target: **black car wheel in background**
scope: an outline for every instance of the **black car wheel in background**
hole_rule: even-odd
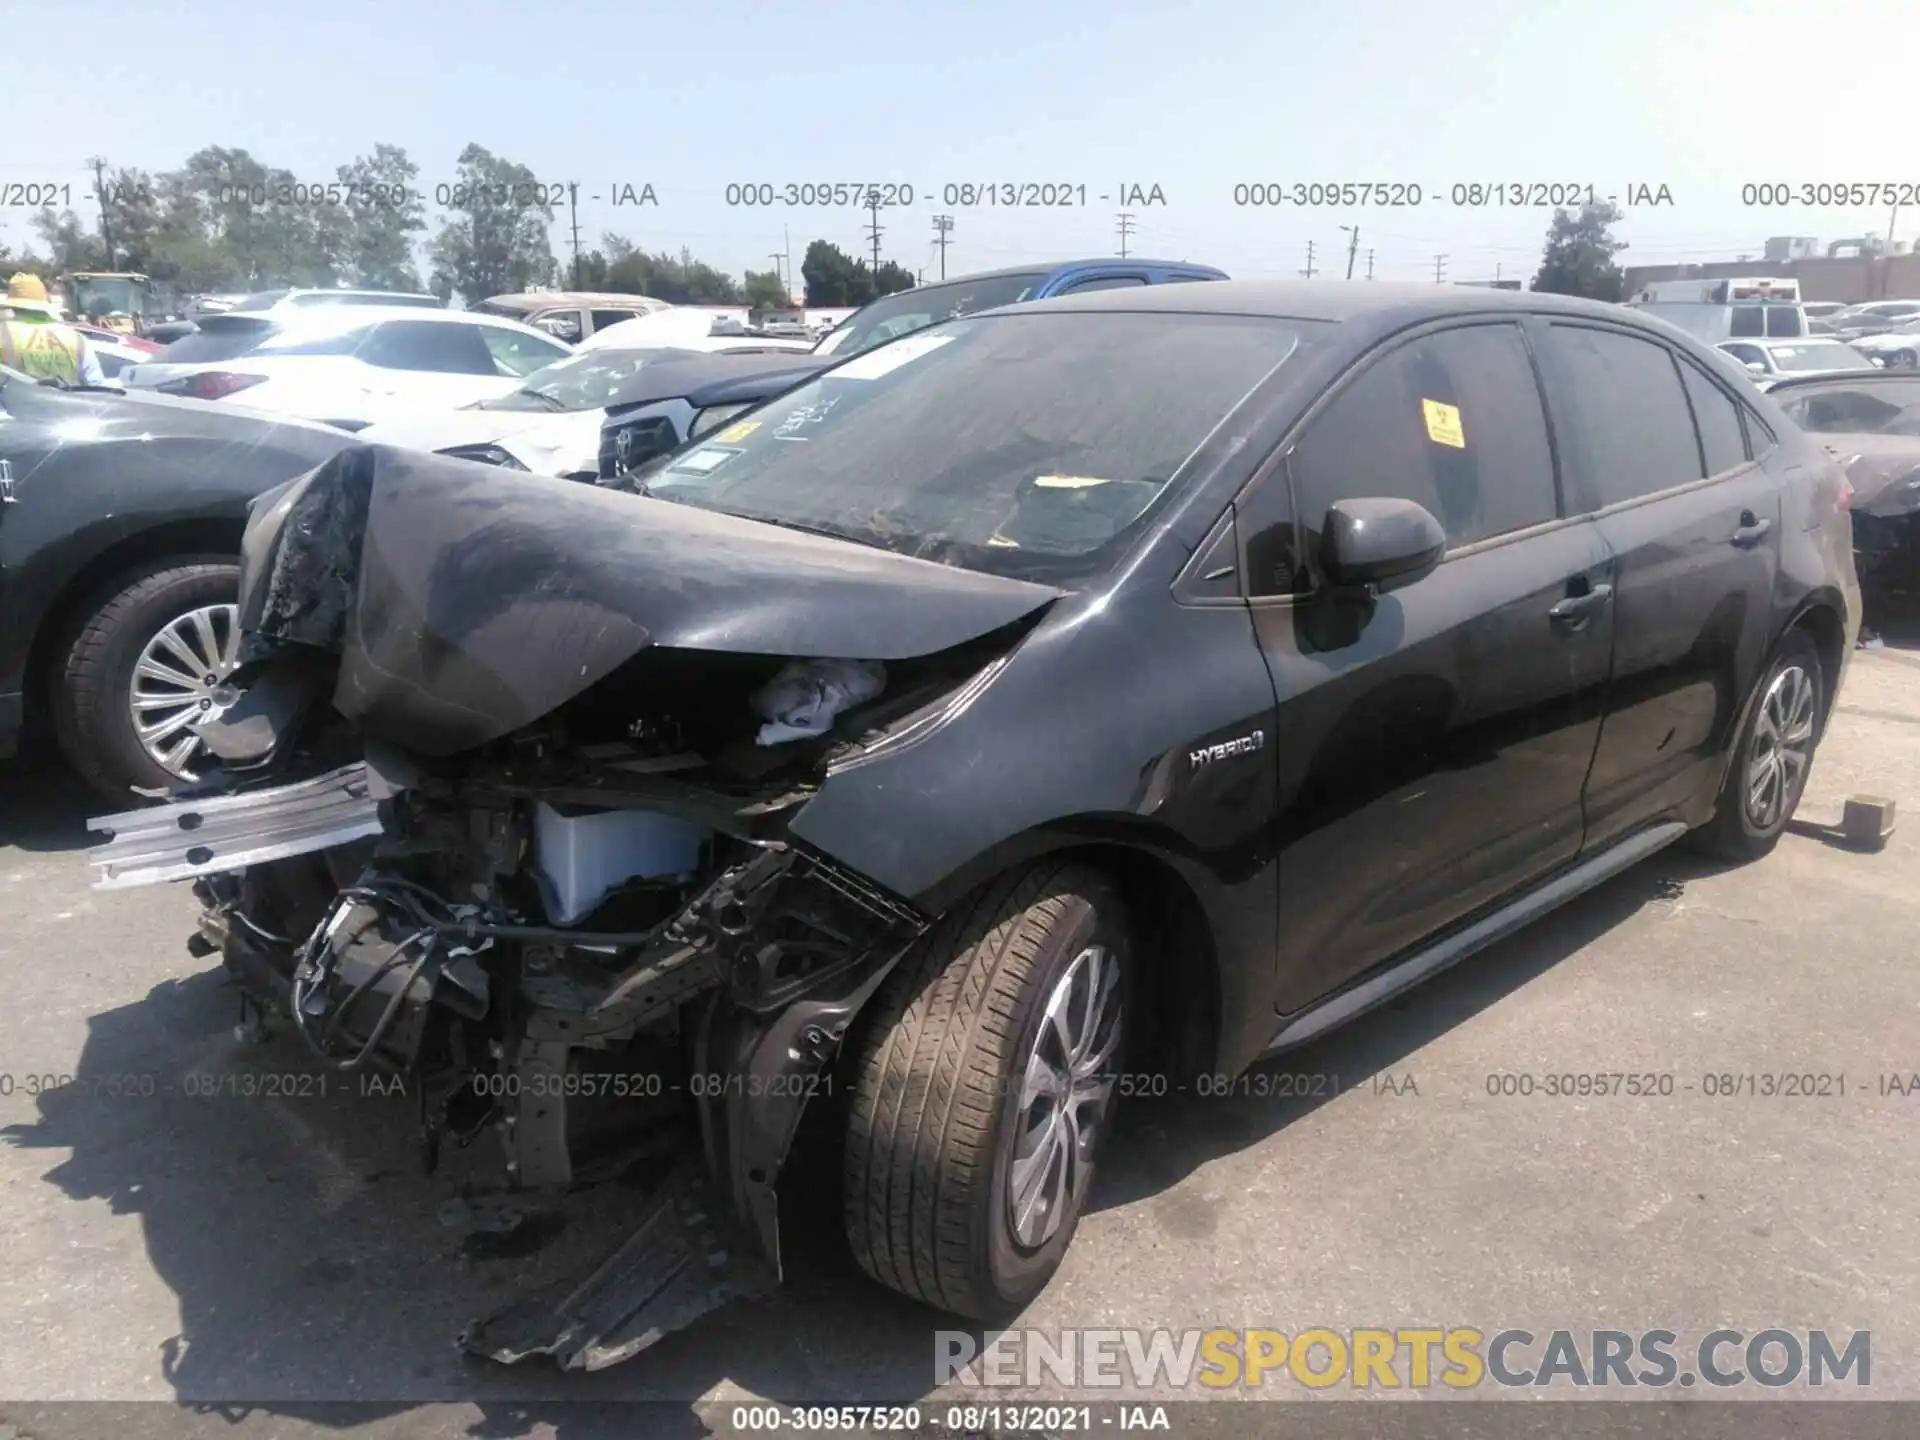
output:
[[[169,789],[193,777],[192,766],[201,748],[194,727],[201,712],[211,708],[211,691],[229,673],[238,636],[233,618],[239,567],[226,557],[194,556],[156,560],[117,578],[85,608],[49,687],[58,738],[69,763],[102,795],[127,807],[140,802],[139,790]]]

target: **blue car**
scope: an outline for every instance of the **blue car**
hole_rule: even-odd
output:
[[[1013,267],[917,287],[881,298],[856,312],[820,342],[813,353],[832,356],[836,363],[916,330],[958,316],[1005,305],[1088,291],[1182,282],[1227,280],[1228,276],[1217,268],[1184,262],[1109,257],[1105,258]]]

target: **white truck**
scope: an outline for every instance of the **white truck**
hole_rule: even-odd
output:
[[[1729,339],[1796,338],[1809,334],[1809,320],[1802,306],[1798,280],[1775,277],[1680,279],[1649,283],[1625,303],[1651,312],[1712,345]]]

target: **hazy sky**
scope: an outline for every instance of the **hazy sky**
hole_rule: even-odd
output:
[[[1314,7],[1228,0],[925,4],[840,0],[778,5],[709,0],[697,5],[418,0],[70,0],[39,18],[46,33],[10,65],[0,184],[72,183],[77,208],[90,208],[86,157],[159,171],[207,143],[239,146],[307,181],[383,141],[407,147],[430,197],[470,139],[588,195],[652,183],[658,208],[579,207],[587,244],[609,229],[737,271],[819,235],[866,254],[864,210],[729,208],[728,182],[905,182],[920,192],[915,205],[883,214],[882,256],[933,275],[932,215],[954,214],[949,275],[1024,261],[1114,253],[1118,186],[1161,187],[1166,205],[1134,205],[1136,253],[1209,261],[1241,276],[1296,274],[1315,241],[1317,269],[1344,268],[1347,224],[1382,278],[1431,278],[1442,252],[1449,280],[1532,274],[1550,210],[1453,206],[1453,184],[1523,182],[1592,185],[1603,195],[1667,185],[1674,203],[1626,213],[1627,264],[1757,254],[1770,234],[1841,238],[1888,228],[1888,208],[1744,207],[1743,183],[1892,183],[1920,189],[1920,0],[1684,0],[1466,0],[1343,0]],[[1236,183],[1400,182],[1426,191],[1419,208],[1235,208]],[[943,186],[973,181],[1048,181],[1087,187],[1085,208],[1000,210],[943,204]],[[0,241],[28,241],[28,210],[0,209]],[[1920,205],[1900,214],[1895,237],[1920,238]]]

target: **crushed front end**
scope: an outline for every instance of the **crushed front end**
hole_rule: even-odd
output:
[[[191,880],[203,906],[192,949],[221,957],[256,1020],[278,1017],[326,1068],[401,1077],[418,1101],[424,1162],[482,1145],[496,1157],[491,1185],[461,1194],[456,1219],[475,1228],[507,1228],[579,1187],[642,1173],[656,1182],[627,1242],[588,1277],[475,1322],[461,1343],[501,1362],[548,1353],[569,1369],[611,1365],[720,1304],[777,1282],[781,1261],[777,1182],[803,1117],[859,1010],[930,917],[789,835],[789,823],[823,784],[829,760],[877,731],[915,721],[1010,644],[1002,603],[973,618],[930,608],[928,654],[891,662],[809,658],[781,640],[792,620],[748,595],[734,624],[689,612],[690,629],[725,630],[733,650],[656,643],[684,591],[730,591],[744,556],[733,546],[727,580],[561,564],[540,570],[535,614],[489,606],[501,576],[466,533],[403,544],[381,486],[405,477],[403,519],[435,480],[472,499],[476,467],[425,457],[391,462],[352,452],[257,506],[243,578],[244,666],[203,737],[222,763],[189,799],[93,822],[110,837],[91,857],[103,888]],[[568,502],[544,494],[539,522],[494,514],[479,532],[525,560],[528,534]],[[859,643],[842,603],[820,627],[834,646]],[[496,634],[448,637],[450,615]]]

